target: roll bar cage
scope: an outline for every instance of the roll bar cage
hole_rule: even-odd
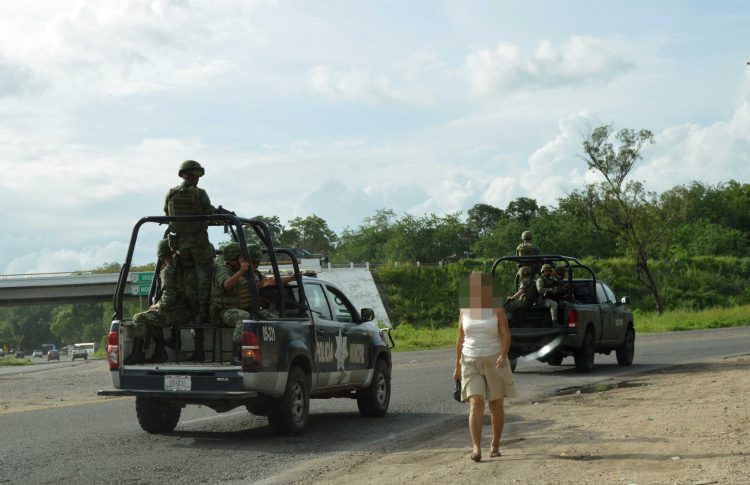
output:
[[[547,263],[555,266],[555,263],[561,262],[565,264],[567,268],[566,273],[569,281],[572,281],[572,274],[574,269],[581,269],[587,271],[591,276],[595,288],[596,286],[596,277],[594,271],[588,266],[580,262],[577,258],[561,255],[548,254],[546,255],[520,256],[504,256],[495,260],[491,269],[491,275],[494,277],[499,264],[504,261],[512,261],[518,263],[532,263],[543,264]]]
[[[292,263],[299,293],[300,302],[304,305],[306,301],[297,259],[290,249],[274,249],[270,231],[263,221],[239,217],[230,213],[219,214],[180,216],[149,216],[141,218],[134,225],[125,261],[122,265],[113,299],[114,310],[113,319],[123,319],[123,295],[127,284],[136,242],[140,228],[147,223],[168,224],[172,222],[206,222],[210,225],[223,225],[232,235],[232,239],[239,244],[244,259],[250,262],[243,226],[251,227],[259,239],[268,254],[275,280],[279,298],[278,304],[281,319],[286,316],[286,307],[284,293],[276,256],[277,252],[289,256]],[[250,289],[251,303],[251,317],[261,320],[258,288],[252,271],[248,271],[245,275]],[[161,262],[157,260],[149,294],[149,303],[161,292],[159,277]],[[170,231],[168,227],[164,234],[165,238]]]

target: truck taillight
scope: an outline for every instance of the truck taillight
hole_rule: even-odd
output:
[[[574,310],[568,310],[567,314],[567,318],[568,326],[569,327],[575,328],[577,325],[577,312]]]
[[[257,367],[260,362],[260,356],[259,340],[257,334],[251,331],[243,331],[241,337],[242,364],[243,368]]]
[[[119,357],[119,332],[115,331],[110,331],[108,335],[107,344],[107,358],[109,365],[110,370],[115,370],[119,369],[120,360]]]

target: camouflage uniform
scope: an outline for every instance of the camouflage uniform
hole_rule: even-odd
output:
[[[567,267],[562,265],[555,267],[553,276],[555,279],[555,286],[557,293],[557,297],[558,301],[564,301],[570,299],[570,287],[569,282],[567,276]]]
[[[557,314],[558,306],[557,301],[551,298],[555,291],[555,279],[551,274],[548,276],[543,275],[545,271],[551,271],[552,267],[548,264],[544,264],[542,267],[542,275],[536,281],[536,287],[542,306],[549,308],[553,323],[557,323]],[[548,291],[552,293],[545,296]]]
[[[206,222],[171,222],[169,231],[176,235],[170,243],[179,256],[179,264],[184,269],[186,283],[195,315],[208,316],[210,296],[211,273],[215,251],[209,240]],[[169,190],[165,198],[164,211],[166,215],[172,216],[195,215],[208,215],[216,212],[205,190],[197,187],[186,180],[182,184]],[[201,176],[205,173],[203,168],[196,162],[188,160],[181,165],[178,174],[191,173]]]
[[[532,235],[530,231],[524,231],[522,234],[522,242],[516,247],[516,256],[528,256],[541,255],[542,251],[537,245],[532,243]],[[532,270],[532,274],[537,274],[539,271],[540,262],[519,262],[518,266],[529,266]]]
[[[230,266],[228,262],[218,265],[214,268],[214,276],[211,288],[211,303],[212,317],[217,317],[222,325],[234,328],[233,341],[238,344],[241,339],[242,321],[251,319],[250,311],[252,302],[251,291],[247,278],[243,275],[232,289],[224,289],[224,282],[233,276],[235,272]],[[238,251],[239,244],[229,243],[233,248],[225,248],[225,259],[230,260],[234,255],[232,251]],[[268,319],[278,319],[277,315],[267,309],[260,309],[261,317]],[[258,278],[256,271],[252,271],[253,277]]]
[[[519,298],[512,300],[506,304],[506,311],[511,312],[523,309],[530,308],[536,300],[536,288],[529,269],[528,267],[521,267],[518,272],[518,276],[520,279],[518,288],[523,290],[523,292]]]
[[[162,294],[156,304],[156,309],[138,313],[133,316],[134,336],[140,338],[147,338],[149,328],[159,331],[164,328],[173,327],[191,322],[191,314],[189,304],[184,300],[185,288],[179,273],[173,264],[167,264],[162,269],[160,274]]]

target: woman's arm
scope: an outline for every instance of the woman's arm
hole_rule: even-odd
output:
[[[497,367],[502,367],[506,363],[511,341],[511,339],[507,317],[503,308],[496,308],[496,312],[498,319],[498,330],[501,338],[502,346],[499,358],[496,363]]]
[[[460,359],[461,357],[464,339],[464,332],[461,319],[461,311],[459,314],[458,336],[456,344],[455,371],[453,376],[454,380],[461,380],[461,374]]]

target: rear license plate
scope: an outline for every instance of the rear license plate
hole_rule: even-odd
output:
[[[191,376],[169,375],[165,375],[164,386],[164,390],[169,391],[191,391]]]

